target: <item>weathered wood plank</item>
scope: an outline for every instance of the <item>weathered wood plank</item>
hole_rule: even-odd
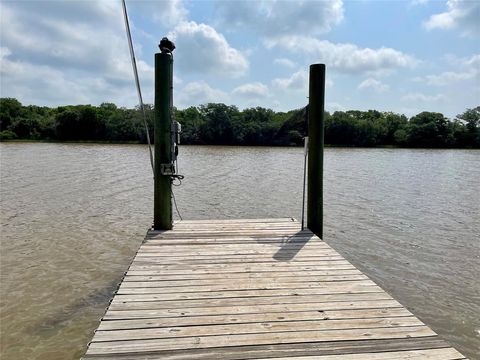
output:
[[[294,245],[297,244],[311,244],[307,242],[308,238],[297,236],[272,236],[259,238],[253,236],[240,238],[232,237],[210,236],[212,237],[199,237],[191,238],[193,237],[171,238],[151,239],[147,239],[148,242],[143,246],[183,246],[184,250],[186,245],[201,246],[225,244],[238,245],[255,245],[259,244],[279,246],[278,247],[288,244]],[[310,243],[316,245],[319,247],[328,248],[328,245],[316,243]]]
[[[225,236],[226,237],[234,237],[240,235],[243,237],[250,237],[254,238],[259,239],[263,236],[267,237],[284,237],[282,238],[300,237],[315,238],[303,232],[299,232],[294,229],[288,230],[284,230],[280,229],[276,230],[263,229],[255,230],[251,230],[237,231],[231,230],[233,231],[224,230],[226,231],[208,231],[200,232],[195,234],[195,238],[217,238]],[[172,233],[164,233],[156,235],[155,238],[149,237],[150,240],[155,241],[159,241],[163,239],[182,239],[180,238],[189,239],[193,238],[191,232],[185,231],[186,232]]]
[[[232,298],[237,293],[245,293],[248,295],[243,295],[239,294],[239,296],[255,296],[259,294],[263,296],[279,295],[283,294],[286,295],[291,294],[296,296],[310,294],[328,294],[340,292],[342,293],[349,292],[382,292],[382,289],[370,280],[334,282],[329,282],[318,284],[304,283],[300,285],[296,283],[291,283],[283,284],[274,282],[262,284],[260,283],[239,281],[237,280],[234,285],[230,284],[224,284],[205,286],[197,286],[190,284],[186,286],[180,286],[164,288],[161,283],[156,286],[140,287],[125,286],[122,284],[118,290],[118,295],[127,293],[136,294],[152,294],[159,293],[163,294],[178,293],[189,293],[198,294],[208,292],[211,297],[215,297],[216,293],[227,292]]]
[[[223,247],[213,246],[208,246],[202,245],[198,250],[192,249],[193,246],[186,248],[186,246],[174,248],[161,248],[158,246],[144,246],[138,251],[138,255],[153,255],[167,258],[171,257],[184,259],[189,256],[196,257],[212,257],[210,256],[227,257],[251,256],[253,257],[259,256],[264,257],[273,258],[271,245],[263,249],[263,250],[256,246],[256,249],[248,250],[249,249],[229,250]],[[282,248],[282,252],[290,255],[293,254],[297,258],[312,258],[328,256],[340,256],[333,249],[324,247],[323,248],[317,247],[306,245],[307,246],[300,246],[287,250]],[[299,253],[301,249],[307,250],[311,250],[312,252],[303,251]],[[166,252],[167,249],[171,251]]]
[[[135,281],[141,277],[146,277],[150,280],[178,280],[201,279],[219,279],[224,280],[228,279],[247,278],[261,278],[266,279],[264,272],[238,272],[228,273],[228,278],[221,272],[191,274],[169,274],[159,273],[155,271],[150,275],[148,270],[146,271],[135,271],[131,270],[126,275],[124,281]],[[323,277],[332,276],[361,275],[366,276],[356,269],[350,269],[348,270],[328,270],[306,271],[286,271],[282,272],[278,271],[266,278],[276,279],[285,278],[293,278],[314,280],[322,281]]]
[[[235,282],[240,282],[248,286],[254,284],[263,287],[275,285],[289,285],[301,287],[322,286],[324,282],[337,282],[358,281],[369,280],[365,275],[332,275],[330,276],[317,276],[313,279],[307,276],[301,277],[289,276],[272,278],[272,280],[266,279],[262,277],[237,277]],[[231,287],[232,280],[220,277],[193,279],[185,279],[181,278],[177,280],[163,277],[145,276],[128,276],[123,280],[122,287],[140,287],[144,288],[153,287],[161,287],[165,289],[172,287],[194,286],[201,287],[205,287],[211,285],[222,285]]]
[[[175,225],[182,224],[199,224],[203,223],[210,224],[217,224],[224,223],[235,224],[240,223],[238,224],[253,223],[283,223],[288,222],[286,223],[294,222],[299,223],[296,219],[289,217],[283,218],[255,218],[235,219],[231,218],[223,219],[197,219],[191,220],[175,221]]]
[[[257,334],[305,331],[326,331],[360,329],[383,328],[393,328],[417,326],[423,326],[423,323],[413,316],[408,317],[364,319],[330,320],[320,320],[280,322],[258,322],[242,324],[230,324],[201,326],[163,327],[144,329],[135,329],[111,331],[96,331],[95,342],[110,341],[135,340],[206,336],[227,335]],[[288,337],[289,334],[284,334]]]
[[[132,263],[132,265],[139,266],[147,264],[153,265],[170,269],[187,269],[194,268],[192,269],[223,268],[231,268],[238,265],[244,267],[244,264],[250,264],[247,266],[262,266],[270,268],[279,268],[286,267],[288,268],[306,266],[321,266],[334,268],[337,267],[351,266],[349,262],[343,259],[327,260],[314,260],[296,261],[289,263],[286,261],[281,263],[277,260],[272,259],[268,260],[255,260],[235,261],[224,261],[215,259],[202,262],[196,262],[196,260],[180,262],[168,262],[162,259],[147,257],[137,257]]]
[[[213,299],[234,298],[238,299],[264,297],[283,296],[293,296],[297,297],[304,296],[321,296],[335,294],[350,294],[355,295],[367,293],[372,293],[376,294],[381,293],[381,289],[377,286],[358,286],[345,289],[341,289],[334,288],[330,289],[314,288],[309,288],[263,289],[237,290],[209,291],[198,291],[190,292],[184,289],[167,292],[160,291],[156,288],[141,289],[135,288],[123,288],[118,290],[117,296],[121,296],[118,300],[127,301],[158,301],[181,300]]]
[[[108,312],[104,315],[104,320],[123,319],[131,319],[140,318],[147,319],[169,317],[203,316],[218,315],[254,314],[273,313],[278,313],[281,317],[283,313],[290,312],[315,311],[320,312],[336,310],[378,309],[401,308],[401,306],[396,300],[390,299],[380,299],[378,300],[355,300],[354,302],[344,301],[336,301],[319,303],[315,302],[280,304],[264,304],[248,305],[200,307],[188,307],[184,306],[179,308],[170,307],[160,308],[154,304],[150,303],[146,304],[130,304],[127,306],[117,306],[112,303]]]
[[[237,258],[241,256],[246,256],[254,258],[259,257],[278,260],[282,259],[273,258],[273,255],[277,252],[272,253],[272,246],[266,247],[262,250],[257,247],[256,251],[248,253],[243,250],[228,249],[210,246],[203,246],[197,250],[193,249],[186,249],[185,247],[169,248],[149,247],[146,246],[139,251],[138,255],[145,256],[157,256],[163,259],[174,258],[181,258],[186,261],[190,255],[193,260],[215,256],[221,258]],[[283,248],[278,248],[277,251],[281,251],[281,254],[293,256],[289,259],[296,260],[306,258],[321,258],[327,256],[339,256],[339,254],[333,250],[328,248],[319,248],[311,246],[300,247],[287,249]],[[299,253],[302,248],[303,252]],[[170,250],[169,253],[165,251]]]
[[[465,359],[459,352],[452,348],[448,349],[438,349],[416,350],[393,352],[370,353],[358,354],[336,355],[328,355],[308,357],[300,356],[302,357],[285,357],[265,358],[259,360],[386,360],[384,359],[393,360],[405,359],[414,360],[448,360]]]
[[[274,304],[299,304],[314,303],[321,307],[321,302],[329,302],[333,301],[340,302],[348,302],[353,303],[357,301],[364,301],[387,300],[392,298],[384,292],[368,292],[364,293],[345,293],[297,296],[293,295],[262,296],[213,298],[202,299],[200,298],[184,300],[174,299],[162,299],[162,294],[122,295],[117,295],[111,302],[110,309],[114,310],[129,309],[169,309],[197,307],[233,307]]]
[[[258,270],[254,272],[250,270],[246,273],[235,269],[233,270],[225,269],[221,271],[200,270],[195,272],[182,272],[181,270],[168,272],[168,273],[164,270],[149,266],[144,266],[142,267],[131,267],[128,273],[128,276],[180,276],[186,279],[189,278],[208,277],[215,275],[219,275],[228,278],[236,276],[244,276],[240,274],[255,274],[259,276],[270,277],[274,278],[278,277],[287,276],[291,274],[298,274],[302,276],[305,276],[313,274],[330,274],[361,273],[355,268],[336,268],[338,269],[327,268],[319,270],[301,269],[292,270],[284,269],[271,270],[267,269]]]
[[[252,249],[256,251],[273,251],[272,245],[279,248],[298,249],[305,249],[308,247],[331,250],[332,248],[325,243],[318,240],[312,240],[302,237],[291,237],[239,238],[220,237],[204,238],[193,237],[178,239],[154,239],[150,240],[142,246],[142,250],[150,248],[155,249],[161,249],[162,253],[165,249],[187,251],[191,250],[200,251],[235,249],[245,251]],[[219,242],[226,242],[220,247],[216,247]],[[250,245],[254,246],[253,248],[245,245]],[[225,243],[230,240],[230,243]]]
[[[308,356],[312,358],[316,356],[375,353],[384,351],[386,352],[429,349],[435,349],[444,350],[449,346],[437,336],[412,338],[396,339],[372,339],[357,341],[334,341],[299,343],[261,345],[215,348],[174,350],[168,351],[142,352],[140,357],[144,360],[189,360],[193,359],[198,360],[242,360],[261,359],[267,357],[277,357]],[[138,360],[139,354],[124,354],[111,355],[105,354],[99,354],[88,356],[84,359],[110,360],[118,358],[124,360]]]
[[[200,325],[227,324],[237,324],[257,322],[268,322],[297,321],[302,320],[306,321],[317,320],[363,319],[376,318],[387,318],[413,316],[410,312],[403,308],[383,308],[381,309],[332,310],[322,311],[300,311],[296,312],[272,313],[267,312],[252,314],[220,315],[194,316],[144,319],[116,320],[102,321],[99,326],[98,330],[119,330],[149,328],[166,327]]]
[[[302,231],[296,227],[267,227],[255,228],[251,227],[243,229],[236,227],[230,227],[232,228],[216,229],[203,229],[195,230],[195,237],[199,234],[208,233],[219,235],[237,234],[240,235],[255,235],[257,236],[261,234],[275,234],[286,235],[295,234],[312,235],[313,233],[307,230]],[[183,230],[181,228],[174,231],[173,230],[149,234],[152,236],[176,236],[180,237],[183,235],[192,236],[191,230],[187,229]]]
[[[299,331],[284,333],[265,333],[190,337],[165,338],[104,342],[96,342],[94,339],[89,348],[91,353],[105,354],[122,352],[129,353],[140,353],[143,351],[155,351],[191,348],[222,347],[267,344],[301,343],[313,341],[329,341],[358,340],[375,338],[380,339],[432,336],[436,334],[426,326],[416,326],[406,327],[388,328],[354,329],[338,330],[314,331]]]
[[[163,265],[158,263],[136,262],[134,261],[129,269],[134,270],[155,270],[164,273],[182,273],[186,274],[190,273],[213,272],[222,272],[227,273],[231,272],[254,271],[268,271],[272,272],[281,271],[300,271],[304,270],[308,271],[315,270],[348,270],[355,269],[355,267],[346,262],[329,264],[311,264],[293,263],[289,264],[283,263],[261,264],[254,264],[248,263],[242,266],[241,264],[237,264],[230,266],[227,264],[216,264],[208,265],[204,264],[198,265]]]
[[[230,224],[208,225],[180,225],[180,224],[175,227],[175,231],[225,231],[236,230],[234,231],[243,230],[269,230],[290,229],[294,230],[298,232],[302,232],[299,224],[297,223],[286,224],[282,223],[269,224],[261,223],[253,223],[251,224],[246,224],[242,225],[238,224]],[[305,230],[303,233],[307,233]]]

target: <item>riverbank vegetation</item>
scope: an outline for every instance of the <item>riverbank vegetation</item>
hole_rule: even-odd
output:
[[[420,147],[433,148],[480,148],[480,106],[473,109],[468,109],[453,119],[447,119],[442,113],[422,112],[410,118],[404,115],[391,112],[382,112],[374,110],[360,111],[355,110],[326,113],[325,120],[325,143],[330,145],[367,147],[380,146]],[[138,108],[130,109],[119,107],[111,103],[104,103],[99,106],[86,105],[62,106],[54,108],[31,105],[24,106],[14,98],[0,98],[0,140],[27,139],[31,140],[133,142],[146,143],[146,136],[141,113]],[[299,109],[286,112],[279,112],[259,107],[240,110],[236,107],[223,104],[212,103],[182,110],[175,109],[176,118],[182,125],[182,144],[191,144],[289,146],[302,144],[306,132],[305,119],[305,109]],[[147,105],[146,110],[151,137],[153,138],[153,105]]]

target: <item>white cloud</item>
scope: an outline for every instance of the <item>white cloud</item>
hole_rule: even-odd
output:
[[[247,58],[238,50],[230,46],[224,36],[216,31],[213,27],[205,24],[198,24],[193,21],[188,22],[183,22],[176,26],[173,32],[169,33],[168,37],[173,39],[177,46],[175,61],[183,72],[222,75],[228,77],[239,77],[247,72],[249,65]]]
[[[11,56],[11,52],[9,48],[5,47],[0,47],[0,60],[9,56],[10,54]]]
[[[27,62],[10,60],[9,56],[2,57],[0,68],[0,97],[14,97],[25,103],[30,104],[32,103],[41,105],[52,104],[99,103],[105,101],[119,100],[122,103],[126,103],[129,92],[122,87],[116,87],[101,77],[91,76],[85,76],[80,81],[74,76],[69,76],[69,74],[46,65],[35,65]],[[133,84],[130,93],[132,99],[136,99]]]
[[[410,6],[414,6],[423,5],[427,4],[428,0],[411,0],[409,4]]]
[[[325,108],[326,106],[326,110],[333,113],[333,112],[338,111],[344,111],[346,110],[345,106],[341,105],[340,103],[334,102],[327,102]]]
[[[354,44],[338,44],[325,40],[318,40],[315,36],[329,31],[343,20],[344,12],[342,0],[328,1],[268,1],[222,1],[218,5],[223,23],[229,27],[241,27],[243,31],[253,31],[261,35],[267,48],[278,47],[294,53],[303,53],[311,56],[313,61],[325,62],[328,67],[354,73],[363,72],[380,72],[384,73],[398,68],[413,67],[418,61],[413,57],[395,49],[382,47],[378,49],[361,48]],[[296,66],[286,59],[276,59],[274,63],[292,67]],[[282,82],[276,81],[277,85]]]
[[[398,113],[403,114],[409,118],[418,114],[423,111],[425,111],[425,105],[423,104],[421,104],[417,107],[411,107],[407,106],[401,107],[398,109]],[[432,110],[435,111],[435,109]]]
[[[179,23],[187,20],[188,12],[184,6],[182,0],[163,0],[160,2],[151,2],[141,3],[142,9],[146,11],[146,7],[150,7],[153,14],[154,19],[158,21],[168,27],[176,26]]]
[[[178,99],[176,102],[180,108],[181,108],[214,102],[216,103],[223,102],[228,102],[228,95],[224,92],[220,90],[212,88],[209,84],[204,81],[198,82],[191,82],[184,86],[179,92]]]
[[[365,48],[361,48],[354,44],[346,43],[335,43],[325,40],[320,40],[308,37],[288,36],[279,39],[267,41],[267,47],[281,47],[287,50],[297,52],[301,51],[326,64],[327,68],[331,68],[353,73],[372,72],[414,67],[418,61],[414,57],[391,48],[387,48],[383,47],[378,49]]]
[[[460,59],[460,64],[461,66],[469,68],[474,69],[478,72],[480,72],[480,54],[476,54],[468,58]]]
[[[358,84],[358,89],[362,90],[369,89],[373,90],[375,92],[379,93],[383,93],[389,90],[389,86],[383,83],[382,82],[371,77],[370,77]]]
[[[426,95],[422,93],[409,93],[402,97],[401,101],[420,102],[437,102],[442,101],[446,99],[444,95],[442,94],[430,95]]]
[[[133,106],[137,101],[120,3],[107,1],[91,2],[72,1],[66,2],[1,2],[2,22],[1,26],[2,42],[2,96],[14,96],[24,103],[55,106],[67,103],[88,103],[97,104],[103,101],[112,101],[120,105]],[[179,1],[170,1],[164,14],[174,22],[180,22],[175,29],[179,46],[175,53],[179,55],[175,58],[180,70],[205,74],[219,74],[233,77],[243,75],[248,68],[248,62],[244,55],[230,46],[223,36],[207,25],[183,21],[188,14]],[[137,64],[145,102],[153,102],[153,67],[141,59],[137,50]],[[175,75],[175,86],[183,82]],[[135,43],[135,47],[141,49],[140,43]],[[132,30],[136,28],[131,21]]]
[[[111,70],[113,64],[117,71],[120,62],[125,62],[128,66],[128,51],[125,40],[120,7],[113,7],[110,2],[100,2],[87,5],[80,2],[59,3],[59,9],[55,9],[52,2],[18,2],[14,3],[2,3],[2,43],[9,47],[16,56],[27,58],[32,63],[48,63],[60,68],[72,68],[86,70],[92,70],[100,67],[105,71]],[[98,17],[109,14],[103,23]],[[111,17],[117,17],[119,21],[112,20]],[[61,14],[62,9],[66,14]]]
[[[270,38],[275,38],[283,35],[295,33],[300,34],[316,35],[327,32],[334,26],[340,23],[343,19],[344,8],[342,0],[318,1],[273,1],[269,0],[249,1],[218,1],[217,8],[220,13],[218,17],[227,27],[238,27],[242,29],[251,29],[264,36]]]
[[[123,21],[120,4],[112,2],[4,2],[0,3],[2,15],[2,45],[9,50],[2,54],[2,96],[13,96],[25,103],[34,103],[42,105],[56,105],[81,102],[97,104],[103,101],[113,101],[131,106],[137,103],[128,48],[125,39]],[[142,84],[147,86],[143,94],[151,96],[153,83],[152,78],[152,67],[140,59],[136,59]],[[148,96],[144,98],[149,101]]]
[[[477,75],[473,72],[445,72],[435,75],[426,75],[428,76],[414,78],[415,81],[421,82],[425,82],[429,85],[439,86],[443,86],[452,84],[453,82],[457,82],[472,79]]]
[[[263,98],[268,97],[269,93],[268,87],[264,84],[260,82],[255,82],[249,83],[236,87],[232,92],[234,95],[238,95],[247,98],[252,99]]]
[[[474,79],[480,80],[480,54],[476,54],[468,58],[459,59],[454,57],[450,57],[450,61],[454,66],[460,70],[456,72],[450,71],[443,72],[439,74],[433,74],[414,78],[413,80],[417,82],[424,82],[429,85],[438,86],[443,86],[450,85],[455,82],[467,81]]]
[[[308,91],[308,76],[306,71],[301,70],[294,73],[288,78],[277,78],[272,80],[272,84],[276,87],[284,90],[286,89],[301,90]]]
[[[288,89],[295,90],[301,90],[307,93],[308,91],[308,86],[309,76],[307,70],[299,70],[291,75],[290,77],[284,78],[277,78],[272,80],[272,85],[280,89],[284,90]],[[332,87],[334,83],[328,76],[328,73],[325,82],[325,87]]]
[[[15,97],[22,101],[29,100],[34,103],[38,101],[40,97],[44,98],[50,94],[56,94],[55,99],[62,98],[63,100],[82,101],[86,100],[81,94],[76,84],[68,81],[61,72],[48,66],[37,66],[26,62],[14,61],[10,59],[11,52],[8,48],[2,48],[2,53],[0,65],[0,97]],[[3,49],[8,49],[4,52]],[[35,84],[35,86],[29,86]]]
[[[477,0],[448,0],[446,3],[447,7],[447,11],[442,13],[432,15],[428,20],[423,23],[424,27],[428,30],[437,29],[444,29],[446,30],[458,28],[463,36],[469,36],[480,35],[480,2]]]
[[[288,68],[293,68],[297,65],[293,61],[286,58],[277,58],[275,59],[274,60],[274,64],[284,66]]]

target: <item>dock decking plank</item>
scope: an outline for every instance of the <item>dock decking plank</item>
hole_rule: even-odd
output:
[[[381,318],[407,317],[412,315],[409,311],[403,308],[383,308],[381,309],[334,310],[318,312],[320,311],[307,311],[289,312],[281,314],[272,312],[273,313],[249,314],[223,315],[211,315],[207,317],[200,316],[178,317],[174,317],[155,319],[150,319],[146,321],[142,319],[119,320],[103,321],[97,330],[121,330],[141,328],[149,328],[210,324],[239,324],[261,322],[271,322],[296,321],[301,320],[305,321],[318,320],[366,319]]]
[[[290,218],[278,219],[220,220],[201,220],[176,222],[172,231],[149,231],[87,349],[84,359],[165,359],[169,360],[204,359],[238,360],[243,359],[325,360],[378,359],[434,359],[445,360],[464,359],[462,355],[442,340],[429,328],[327,244],[307,230],[300,231],[299,223]]]

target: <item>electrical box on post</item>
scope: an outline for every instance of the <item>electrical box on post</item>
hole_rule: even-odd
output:
[[[161,164],[160,172],[162,174],[160,175],[171,176],[175,174],[175,168],[174,164]]]

